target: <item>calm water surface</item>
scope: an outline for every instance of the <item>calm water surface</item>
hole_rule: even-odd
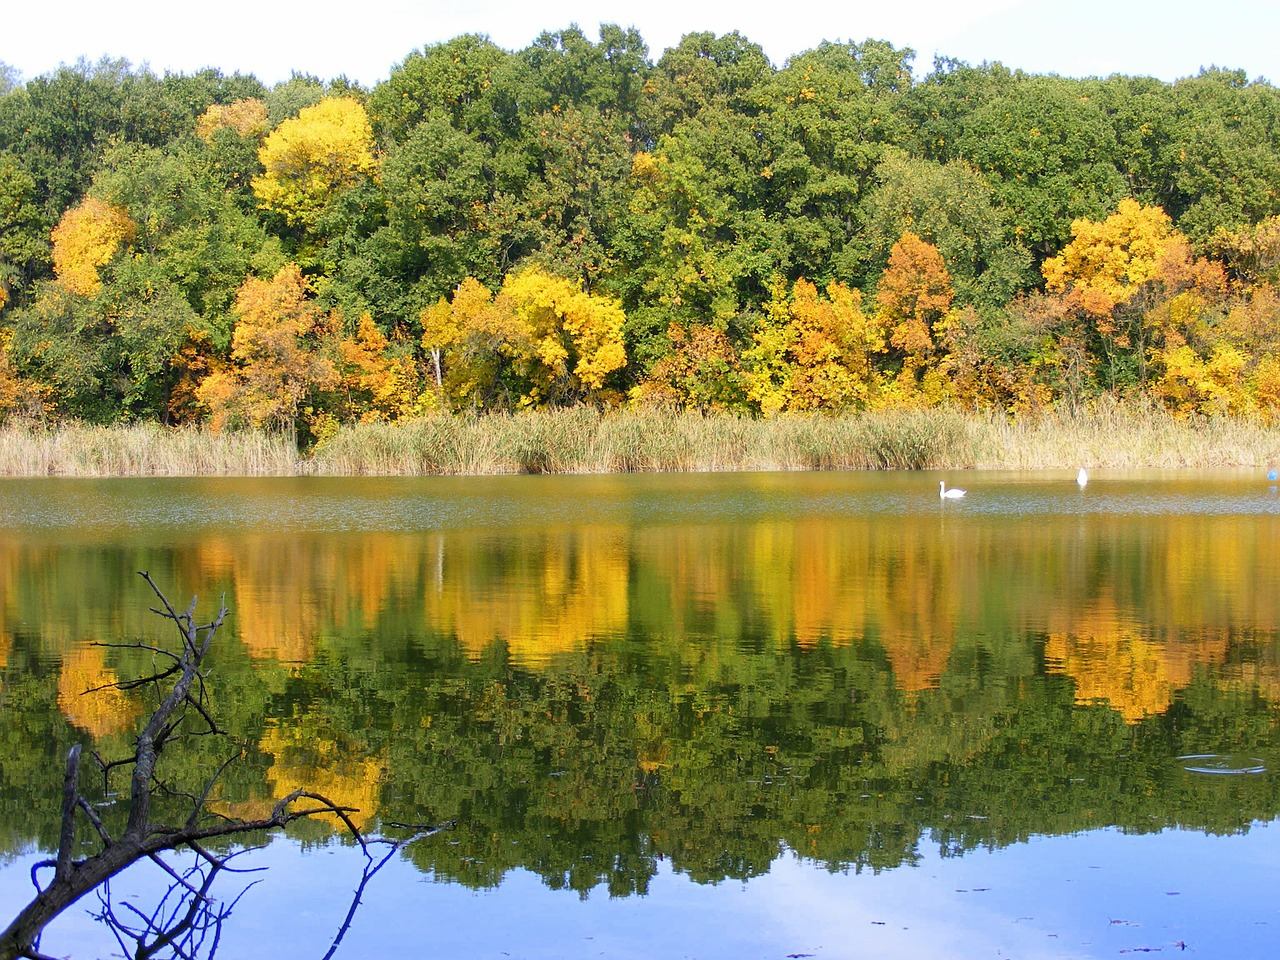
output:
[[[1084,491],[1065,473],[947,475],[968,497],[940,502],[936,474],[791,474],[383,479],[2,481],[0,500],[0,905],[26,901],[29,865],[55,844],[61,756],[77,740],[118,755],[147,707],[142,695],[84,691],[148,669],[139,651],[91,646],[92,641],[163,637],[137,570],[148,570],[176,598],[225,599],[232,615],[211,676],[215,711],[246,747],[220,784],[217,809],[252,817],[304,784],[359,809],[363,829],[396,837],[397,825],[457,821],[451,829],[411,845],[374,880],[337,957],[1088,957],[1152,951],[1234,957],[1271,956],[1280,940],[1280,830],[1280,633],[1280,496],[1257,472],[1096,474]],[[358,854],[318,822],[249,856],[272,869],[236,906],[221,955],[323,956],[361,874]],[[114,946],[87,904],[52,928],[42,946],[53,955],[106,956]],[[159,879],[140,870],[112,892],[140,903],[159,894]],[[180,760],[192,777],[220,761],[227,747],[202,744]]]

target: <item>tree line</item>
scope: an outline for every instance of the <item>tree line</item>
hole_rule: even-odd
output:
[[[655,59],[637,31],[603,24],[595,42],[576,27],[545,33],[517,52],[470,34],[412,51],[374,88],[298,74],[274,86],[214,69],[162,77],[120,61],[81,62],[19,84],[8,69],[0,86],[0,418],[266,426],[322,441],[346,423],[541,406],[651,404],[753,415],[951,404],[1029,412],[1104,395],[1152,397],[1179,413],[1273,415],[1280,406],[1280,93],[1268,82],[1218,68],[1172,83],[1128,75],[1071,80],[940,58],[921,76],[911,50],[876,41],[819,44],[775,68],[758,45],[738,34],[691,33]]]

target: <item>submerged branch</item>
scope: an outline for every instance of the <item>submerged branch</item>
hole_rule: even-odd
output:
[[[321,816],[335,816],[363,850],[368,863],[351,908],[329,955],[345,933],[367,882],[406,841],[373,841],[390,845],[390,852],[375,864],[369,843],[350,816],[358,810],[339,804],[319,793],[300,788],[277,802],[269,816],[251,820],[229,818],[210,811],[207,806],[218,778],[243,750],[228,758],[206,781],[198,795],[177,790],[158,773],[165,747],[180,738],[189,709],[206,725],[197,735],[223,733],[207,710],[202,664],[228,612],[224,602],[211,622],[198,624],[195,620],[196,600],[179,614],[146,572],[141,574],[161,602],[155,612],[179,629],[179,652],[155,650],[176,659],[174,667],[145,678],[114,685],[122,690],[173,679],[138,736],[132,757],[108,761],[93,753],[108,787],[112,770],[121,766],[131,767],[125,831],[114,839],[91,802],[80,791],[81,744],[70,748],[65,769],[58,850],[54,859],[41,861],[31,869],[36,895],[0,935],[0,960],[39,959],[40,932],[61,912],[94,889],[109,890],[109,880],[140,860],[150,859],[169,875],[174,884],[151,918],[126,904],[139,920],[125,923],[107,902],[101,916],[111,926],[121,946],[136,957],[149,957],[164,949],[178,956],[194,956],[211,941],[215,949],[231,907],[218,907],[207,895],[213,879],[237,853],[213,854],[204,845],[205,841],[281,829],[298,820]],[[153,822],[152,801],[157,795],[188,798],[192,810],[179,828]],[[77,812],[93,827],[100,846],[96,854],[76,861]],[[200,862],[184,876],[171,868],[159,854],[182,849],[191,851]],[[40,872],[53,867],[53,879],[41,887]],[[174,895],[179,900],[166,917],[164,904]],[[127,948],[124,939],[133,940],[133,949]]]

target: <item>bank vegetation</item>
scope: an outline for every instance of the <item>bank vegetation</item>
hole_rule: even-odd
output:
[[[471,416],[439,414],[398,422],[345,425],[303,455],[291,436],[253,429],[212,432],[202,427],[165,428],[155,424],[45,427],[13,424],[0,428],[0,476],[187,476],[422,475],[789,470],[1004,469],[1010,470],[1180,468],[1271,468],[1280,463],[1280,428],[1256,418],[1197,416],[1180,418],[1153,404],[1122,405],[1106,400],[1072,412],[1050,411],[1038,417],[1012,418],[995,411],[962,412],[951,408],[866,412],[846,415],[782,414],[765,419],[655,409],[604,411],[589,407]]]
[[[0,424],[50,424],[31,449],[20,427],[4,460],[23,472],[267,472],[349,470],[710,469],[1079,461],[1232,462],[1261,456],[1236,435],[1280,417],[1280,89],[1217,67],[1169,84],[1143,77],[1063,78],[939,58],[925,71],[910,50],[878,41],[823,43],[776,66],[746,36],[693,33],[653,55],[637,31],[603,24],[597,42],[576,27],[545,32],[520,51],[471,34],[411,51],[374,88],[298,75],[275,86],[213,69],[163,77],[121,61],[82,62],[27,80],[0,65]],[[190,428],[236,434],[209,453],[191,449]],[[77,424],[184,427],[164,440],[146,427],[111,430],[109,442]]]

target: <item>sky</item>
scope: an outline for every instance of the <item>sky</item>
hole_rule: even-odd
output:
[[[27,80],[83,58],[121,57],[157,72],[190,73],[207,66],[254,75],[270,85],[297,71],[328,79],[342,75],[371,88],[414,50],[469,32],[485,34],[506,50],[527,47],[542,30],[558,30],[575,23],[594,41],[601,22],[637,27],[655,59],[687,33],[708,30],[720,34],[735,30],[762,46],[776,66],[823,41],[880,39],[915,50],[915,75],[927,74],[937,54],[976,64],[995,61],[1030,72],[1081,76],[1123,73],[1173,81],[1211,65],[1244,70],[1249,78],[1280,82],[1280,4],[1273,0],[965,0],[811,0],[801,5],[720,0],[646,0],[624,3],[614,0],[311,0],[307,3],[225,0],[205,7],[162,0],[63,0],[51,6],[26,0],[7,11],[0,39],[0,60]]]

